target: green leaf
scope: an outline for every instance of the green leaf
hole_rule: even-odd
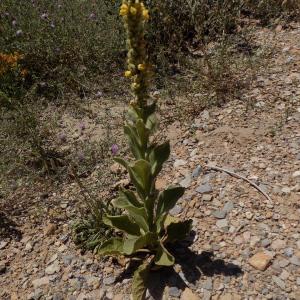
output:
[[[149,156],[149,158],[151,165],[151,171],[154,177],[161,171],[163,164],[169,157],[170,153],[170,146],[169,141],[168,141],[164,143],[164,144],[156,146],[153,148]]]
[[[123,247],[124,241],[120,238],[111,238],[102,244],[98,249],[98,254],[103,255],[110,255],[119,254],[123,254]]]
[[[165,190],[159,193],[158,200],[158,202],[156,212],[156,216],[157,220],[165,213],[166,213],[175,206],[176,203],[184,193],[184,188],[180,186],[170,186]]]
[[[136,188],[139,194],[144,198],[149,195],[151,187],[152,180],[151,171],[151,167],[149,163],[145,160],[141,159],[136,161],[128,166],[128,170],[132,181]]]
[[[150,263],[146,261],[145,263],[141,264],[137,270],[135,272],[133,277],[132,290],[132,299],[135,300],[144,300],[146,295],[147,285],[147,283],[149,276],[150,271],[151,263]]]
[[[152,133],[157,129],[158,125],[157,119],[155,114],[150,115],[147,119],[146,124],[147,125],[145,125],[148,130]]]
[[[155,263],[156,265],[165,266],[170,266],[174,265],[175,261],[175,259],[167,250],[161,242],[158,248],[156,256],[155,257]]]
[[[126,169],[128,168],[129,163],[127,161],[120,157],[114,157],[114,161],[115,161],[121,165]]]
[[[182,240],[186,238],[189,233],[190,233],[192,225],[192,220],[187,220],[185,221],[178,222],[176,223],[172,223],[166,228],[167,238],[166,242],[174,242],[178,240]]]
[[[103,217],[103,221],[106,225],[117,228],[118,229],[129,234],[130,235],[138,236],[141,234],[140,231],[140,227],[135,223],[131,221],[127,215],[116,216],[112,216],[106,215],[104,216]]]
[[[111,202],[116,206],[114,207],[123,208],[126,206],[131,205],[136,207],[140,207],[144,206],[138,201],[134,192],[130,190],[129,190],[124,189],[119,192],[119,197]]]
[[[146,210],[144,207],[138,207],[134,206],[129,203],[126,204],[121,198],[117,198],[119,199],[113,200],[113,205],[118,208],[125,209],[128,213],[131,218],[135,221],[135,223],[139,225],[144,231],[145,232],[149,231],[148,220],[148,218]]]
[[[142,159],[143,157],[143,145],[141,140],[136,131],[137,131],[136,128],[128,124],[124,125],[124,132],[125,134],[128,138],[131,150],[133,154],[136,159]]]
[[[137,251],[138,250],[143,249],[152,244],[156,244],[155,243],[157,240],[157,235],[153,233],[149,232],[144,235],[136,238],[133,238],[127,239],[124,241],[123,252],[125,255],[131,255]]]
[[[142,119],[138,119],[136,123],[136,129],[140,142],[140,144],[145,153],[145,151],[147,147],[149,136],[149,130],[146,128],[144,123]]]

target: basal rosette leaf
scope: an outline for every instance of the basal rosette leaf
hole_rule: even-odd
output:
[[[140,207],[144,206],[140,203],[135,194],[133,191],[125,189],[119,191],[119,197],[111,202],[117,207],[122,208],[126,206],[131,205],[136,207]]]
[[[170,266],[174,265],[175,261],[175,259],[168,251],[162,243],[160,242],[159,246],[158,247],[156,255],[154,261],[156,265],[163,266]]]
[[[119,255],[123,254],[123,247],[124,243],[123,239],[119,238],[111,238],[102,244],[98,249],[97,253],[101,255]]]
[[[149,232],[139,237],[133,238],[129,238],[125,240],[124,239],[123,252],[126,255],[131,255],[137,251],[141,249],[145,249],[150,247],[148,246],[154,245],[157,241],[157,235],[153,233]]]
[[[140,226],[132,221],[127,215],[115,216],[104,215],[103,218],[103,222],[107,225],[111,227],[115,228],[124,232],[130,235],[137,236],[141,235]]]
[[[132,290],[132,299],[135,300],[144,300],[146,295],[147,285],[148,280],[151,266],[151,262],[145,261],[144,263],[140,265],[138,269],[135,272],[133,277]]]

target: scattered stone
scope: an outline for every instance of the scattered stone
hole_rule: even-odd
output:
[[[284,256],[285,254],[288,258],[289,257],[293,256],[294,251],[293,248],[286,248],[284,251]]]
[[[223,219],[225,218],[227,213],[225,212],[227,211],[221,210],[217,210],[212,213],[212,214],[215,218],[219,219]]]
[[[284,269],[280,275],[280,277],[282,280],[286,280],[290,277],[290,273],[285,270]]]
[[[249,220],[251,220],[253,216],[253,213],[249,211],[248,210],[245,214],[246,218]]]
[[[266,270],[270,263],[273,257],[273,256],[265,252],[259,252],[257,253],[249,259],[249,264],[255,268],[262,271]]]
[[[181,290],[174,286],[173,286],[169,288],[169,295],[172,297],[180,297],[181,293]]]
[[[117,294],[113,296],[113,300],[124,300],[125,299],[123,294]]]
[[[29,241],[25,246],[25,250],[29,252],[32,251],[33,247],[31,243]]]
[[[296,171],[295,171],[292,176],[295,178],[298,177],[300,177],[300,170]]]
[[[190,187],[192,180],[192,178],[190,174],[186,175],[186,176],[182,181],[181,180],[179,184],[183,187],[186,188]]]
[[[7,245],[9,243],[5,241],[1,241],[0,244],[0,250],[4,249]]]
[[[70,265],[74,257],[73,255],[65,255],[67,256],[63,256],[62,259],[65,266],[66,266]]]
[[[113,276],[108,276],[110,277],[105,277],[103,280],[103,284],[106,285],[110,285],[114,283],[115,281],[115,277]]]
[[[60,267],[58,262],[56,260],[54,263],[50,265],[45,269],[45,273],[48,275],[53,275],[54,273],[58,273],[60,271]]]
[[[276,276],[272,276],[272,280],[283,290],[285,289],[285,284],[283,280]]]
[[[286,245],[286,241],[279,239],[275,240],[271,243],[271,248],[274,250],[279,250],[283,249]]]
[[[45,285],[49,285],[50,279],[48,276],[44,276],[46,277],[39,278],[35,280],[32,281],[33,287],[36,289],[40,287]]]
[[[228,223],[227,219],[221,219],[223,220],[219,220],[216,222],[216,226],[219,228],[223,228],[228,227]]]
[[[284,268],[290,264],[289,260],[282,258],[284,259],[279,260],[278,263],[281,268]]]
[[[192,174],[192,178],[198,178],[202,171],[202,167],[199,165],[193,170]]]
[[[207,290],[212,290],[213,288],[213,282],[211,278],[208,278],[202,285],[203,288]]]
[[[234,293],[225,293],[227,294],[219,295],[221,296],[217,299],[220,300],[240,300],[243,298],[239,295]]]
[[[232,201],[228,201],[224,206],[223,211],[225,211],[227,213],[231,212],[234,208],[234,203]]]
[[[179,205],[175,205],[175,207],[171,209],[169,213],[174,216],[180,214],[182,211],[182,207]]]
[[[267,247],[271,244],[271,240],[267,239],[263,239],[261,242],[261,246],[263,247]]]
[[[287,195],[291,193],[291,189],[288,187],[283,187],[281,190],[282,193],[286,195]]]
[[[200,300],[200,297],[193,293],[191,289],[187,288],[186,287],[182,294],[180,299],[183,300]]]
[[[177,167],[183,166],[187,164],[187,161],[186,160],[178,159],[179,160],[175,160],[174,164],[174,168],[179,168]]]
[[[212,198],[212,195],[207,194],[203,194],[202,196],[202,200],[204,201],[208,201],[207,202],[212,200],[213,196]]]
[[[44,231],[44,235],[49,236],[54,234],[57,228],[56,224],[50,223],[45,227]]]
[[[208,183],[206,183],[201,185],[195,190],[199,193],[204,193],[202,194],[211,193],[213,191],[211,185]]]
[[[296,282],[299,287],[300,285],[300,277],[297,277],[297,278]]]
[[[64,300],[64,298],[62,294],[55,294],[52,296],[52,300]]]
[[[299,257],[298,257],[295,255],[293,255],[290,259],[290,263],[291,263],[297,266],[300,266],[300,261]]]

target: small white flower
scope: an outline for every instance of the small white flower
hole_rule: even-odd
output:
[[[24,32],[20,29],[16,31],[16,36],[21,36],[23,33]]]

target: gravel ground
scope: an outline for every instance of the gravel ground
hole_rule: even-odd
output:
[[[243,101],[233,101],[220,108],[215,107],[204,111],[189,124],[174,123],[169,126],[166,134],[172,141],[172,156],[164,172],[157,182],[159,188],[171,183],[179,183],[187,188],[184,198],[172,211],[172,215],[193,219],[194,231],[190,243],[179,245],[173,250],[178,255],[174,269],[154,272],[147,298],[183,299],[187,300],[200,299],[226,300],[251,299],[300,299],[300,122],[300,24],[293,24],[286,30],[279,28],[275,31],[263,29],[257,31],[257,43],[274,45],[274,52],[267,68],[263,67],[251,90],[243,97]],[[33,216],[23,215],[20,204],[14,218],[19,227],[11,227],[9,237],[0,240],[0,299],[130,299],[130,271],[124,272],[127,260],[100,259],[90,253],[82,254],[72,242],[68,220],[76,215],[74,204],[78,191],[76,184],[66,185],[54,194],[40,193],[46,187],[42,186],[31,187],[37,191],[31,198],[32,202],[43,201],[50,216],[56,206],[60,208],[54,221],[46,218],[42,224],[35,223]],[[248,178],[270,197],[270,200],[244,180],[233,177],[225,172],[212,170],[206,166],[217,166]],[[25,192],[18,189],[13,196],[23,203]]]

